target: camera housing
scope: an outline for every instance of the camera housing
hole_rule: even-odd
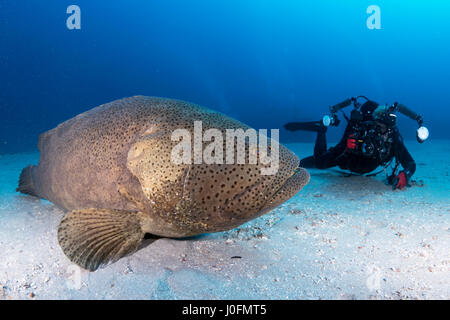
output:
[[[356,140],[356,148],[348,150],[350,153],[369,158],[374,158],[378,159],[383,163],[385,159],[389,159],[391,151],[393,139],[392,138],[393,129],[389,127],[383,128],[380,124],[375,121],[365,121],[356,123],[355,124],[352,138]]]

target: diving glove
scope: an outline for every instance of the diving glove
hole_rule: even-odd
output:
[[[409,186],[408,183],[408,179],[406,173],[403,171],[401,171],[392,181],[392,186],[393,190],[400,189],[401,191],[404,187]]]

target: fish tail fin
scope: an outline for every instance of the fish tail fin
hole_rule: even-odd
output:
[[[19,178],[19,183],[17,188],[16,191],[19,192],[33,196],[39,197],[36,191],[35,185],[33,179],[33,171],[35,167],[34,165],[30,165],[25,168],[22,171]]]
[[[136,251],[144,238],[145,233],[142,229],[141,223],[142,219],[142,213],[119,210],[103,209],[83,209],[72,211],[63,218],[58,229],[58,241],[64,253],[71,261],[88,270],[94,271],[101,266],[117,260]]]

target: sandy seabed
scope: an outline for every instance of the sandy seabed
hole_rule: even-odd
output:
[[[70,263],[58,246],[56,234],[58,224],[64,213],[49,202],[17,194],[15,190],[20,170],[27,165],[38,161],[38,153],[26,154],[0,155],[0,299],[446,299],[450,299],[450,185],[449,178],[450,140],[427,141],[422,146],[413,141],[406,143],[417,162],[416,184],[405,191],[394,191],[383,182],[384,174],[375,177],[345,176],[335,170],[322,171],[311,170],[311,182],[296,196],[270,213],[231,231],[206,235],[187,240],[160,239],[132,255],[93,273],[82,270]],[[309,155],[313,148],[313,144],[299,143],[286,145],[301,157]]]

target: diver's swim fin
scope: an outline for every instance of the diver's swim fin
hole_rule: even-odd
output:
[[[300,164],[299,166],[307,169],[311,169],[315,168],[315,160],[314,156],[311,156],[301,159]]]
[[[284,128],[289,131],[299,131],[299,130],[303,131],[324,132],[328,129],[323,125],[322,121],[312,121],[310,122],[291,122],[284,125]]]

